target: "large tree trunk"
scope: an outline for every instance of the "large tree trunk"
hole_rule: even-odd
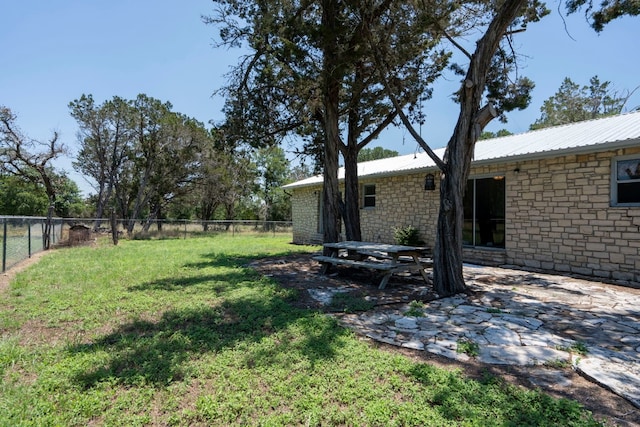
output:
[[[440,188],[440,206],[434,251],[434,290],[441,296],[449,296],[466,290],[463,275],[462,229],[463,223],[463,198],[475,145],[483,129],[497,114],[494,108],[490,105],[480,108],[485,87],[487,74],[493,57],[505,32],[527,1],[523,0],[507,0],[497,12],[483,37],[478,41],[460,92],[460,113],[452,137],[447,146],[444,158],[444,166]]]
[[[346,240],[362,241],[359,202],[359,182],[357,170],[357,150],[348,149],[344,150],[345,164],[345,190],[344,219]]]
[[[465,287],[462,268],[463,262],[462,237],[463,215],[463,194],[458,188],[461,179],[460,174],[443,173],[440,185],[440,206],[434,251],[434,286],[436,293],[442,296],[449,296],[464,291]],[[455,167],[449,169],[456,171]]]
[[[324,203],[322,211],[323,223],[323,242],[338,242],[340,236],[338,170],[338,153],[340,140],[339,131],[338,115],[340,85],[338,75],[339,71],[337,48],[338,44],[335,40],[337,21],[337,0],[324,0],[322,21],[324,29],[323,52],[323,79],[324,127],[326,140],[324,146],[324,174],[323,199]]]

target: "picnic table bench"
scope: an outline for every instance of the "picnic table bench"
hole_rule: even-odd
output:
[[[329,249],[330,255],[319,255],[311,257],[322,264],[321,274],[326,274],[332,265],[340,265],[381,271],[385,273],[379,285],[379,289],[384,289],[393,274],[412,272],[419,272],[425,281],[429,283],[425,268],[432,266],[432,262],[420,259],[429,252],[428,248],[367,242],[348,241],[333,243],[325,243],[323,247]],[[347,252],[347,257],[341,256],[341,252]],[[349,257],[349,253],[355,254],[355,258]]]

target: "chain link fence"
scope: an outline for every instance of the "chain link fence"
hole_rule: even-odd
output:
[[[227,221],[159,220],[138,220],[134,221],[122,220],[75,218],[52,218],[50,242],[53,247],[57,246],[81,244],[101,236],[111,237],[116,244],[119,238],[134,239],[185,238],[223,233],[233,235],[250,234],[292,235],[292,223],[288,221]],[[46,217],[32,217],[0,216],[0,236],[2,263],[2,273],[20,262],[45,249]]]
[[[2,273],[21,261],[30,257],[34,254],[45,249],[45,228],[47,217],[22,217],[0,216],[0,235],[2,262]],[[63,221],[59,219],[53,219],[52,223],[50,239],[51,245],[61,241],[62,235]]]

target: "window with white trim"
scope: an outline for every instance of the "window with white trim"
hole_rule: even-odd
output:
[[[612,178],[611,201],[611,206],[640,206],[640,155],[634,155],[615,158],[612,164]]]
[[[363,208],[372,208],[376,206],[376,188],[375,184],[369,184],[367,185],[363,185],[363,205],[362,203]]]

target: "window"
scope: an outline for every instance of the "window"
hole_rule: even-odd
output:
[[[505,248],[505,183],[504,176],[496,176],[491,178],[473,179],[468,180],[463,204],[464,210],[463,243],[466,245]]]
[[[363,185],[363,208],[370,208],[375,207],[376,203],[376,185]]]
[[[613,160],[611,202],[612,206],[635,206],[640,205],[640,155],[620,157]]]

